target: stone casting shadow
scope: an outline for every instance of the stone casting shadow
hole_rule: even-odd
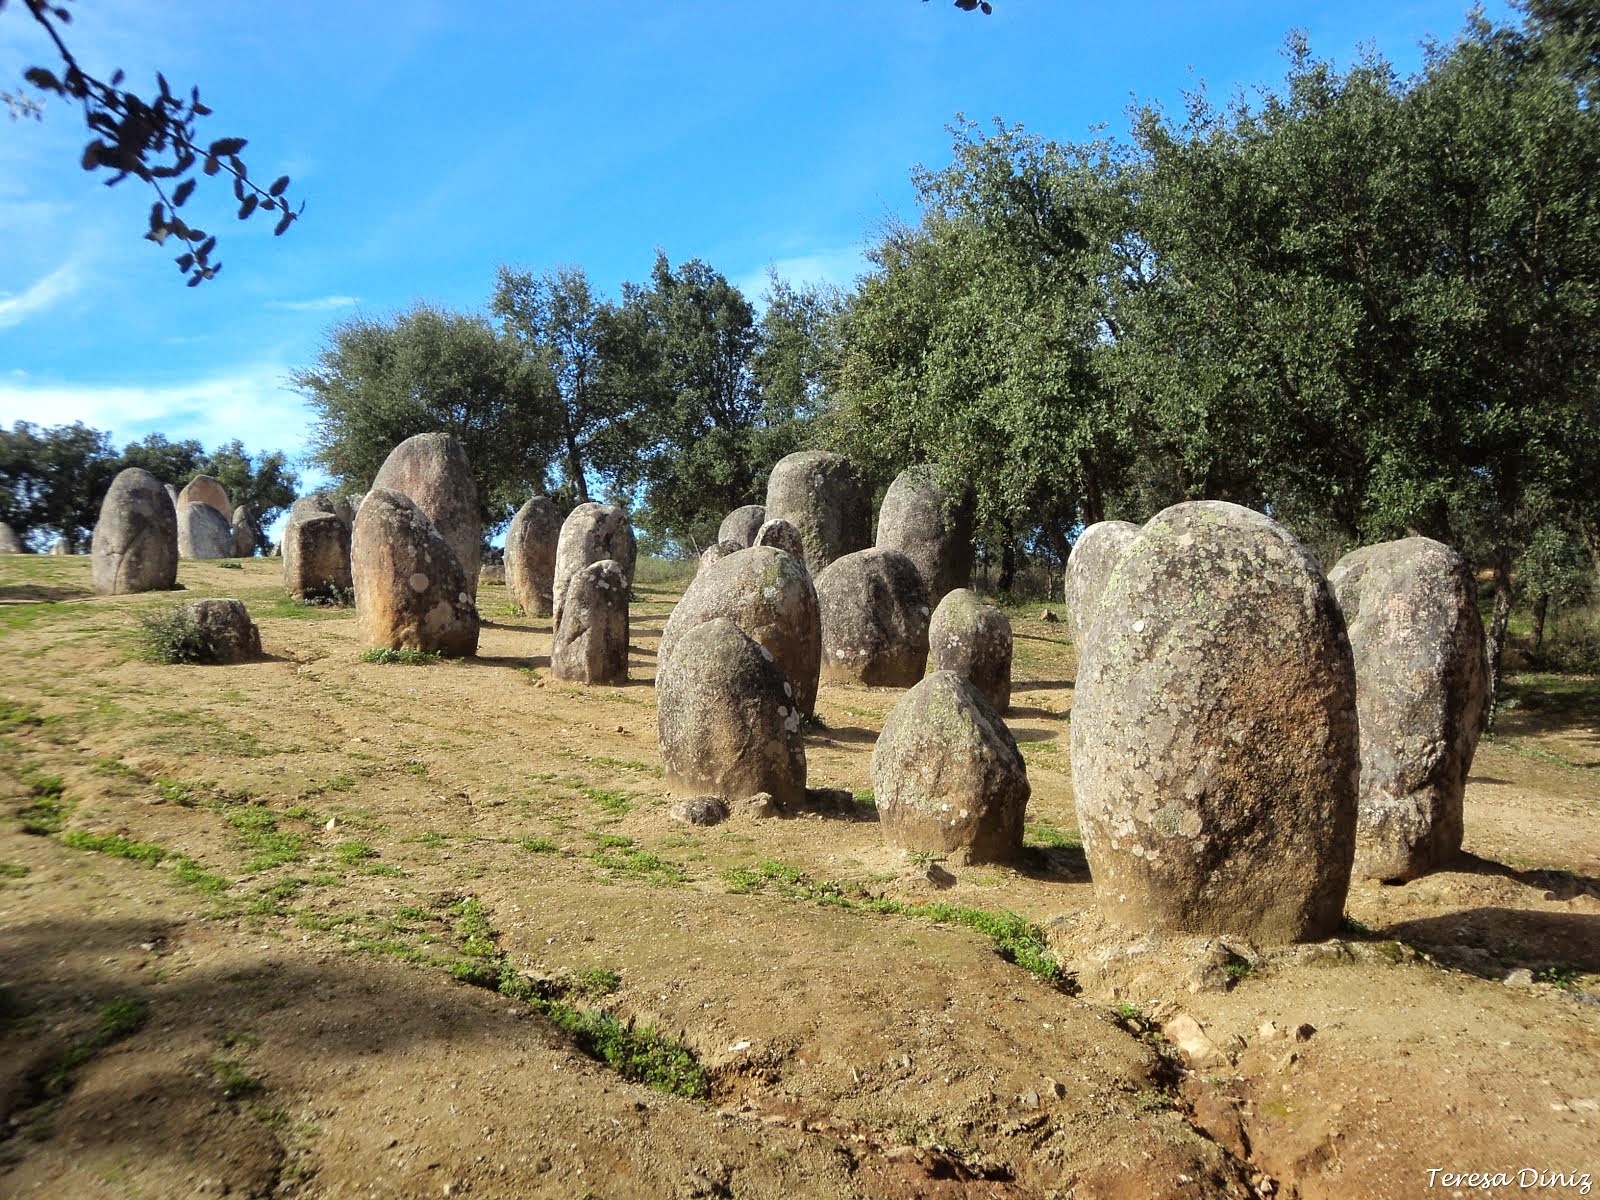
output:
[[[866,728],[853,726],[819,726],[805,732],[805,737],[808,741],[814,739],[820,742],[833,742],[845,744],[876,744],[878,733]]]
[[[1075,679],[1061,679],[1063,680],[1033,681],[1013,681],[1013,691],[1018,693],[1032,691],[1071,690],[1075,688]]]
[[[0,586],[0,604],[40,602],[53,603],[60,601],[91,598],[95,593],[90,589],[76,587],[39,584],[17,584]]]
[[[1499,907],[1480,907],[1439,916],[1399,922],[1384,931],[1390,936],[1428,950],[1439,962],[1488,978],[1503,978],[1509,965],[1526,965],[1538,969],[1553,967],[1589,973],[1600,972],[1600,917],[1585,914],[1537,912]]]
[[[1036,707],[1018,706],[1014,705],[1001,715],[1009,722],[1012,718],[1028,718],[1050,720],[1061,720],[1063,715],[1053,711]]]
[[[1017,873],[1027,878],[1041,882],[1081,884],[1089,883],[1091,878],[1085,852],[1081,847],[1054,847],[1024,846],[1022,859],[1016,867]]]
[[[1058,730],[1024,726],[1010,727],[1013,738],[1019,743],[1026,743],[1050,741],[1056,738],[1058,734]]]
[[[519,669],[544,669],[550,666],[550,655],[526,656],[497,656],[473,655],[456,660],[467,665]]]

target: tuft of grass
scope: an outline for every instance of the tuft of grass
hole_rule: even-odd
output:
[[[63,780],[58,776],[29,775],[23,779],[29,790],[29,798],[18,812],[22,832],[38,836],[49,836],[61,831],[70,805],[64,795]]]
[[[195,622],[191,613],[183,606],[146,611],[140,615],[136,637],[142,656],[149,661],[162,664],[204,663],[215,657],[215,647]]]
[[[1031,844],[1053,849],[1082,849],[1082,841],[1077,831],[1063,831],[1042,823],[1027,823],[1024,827],[1025,840]]]
[[[463,956],[448,967],[451,974],[460,981],[491,989],[530,1006],[566,1034],[581,1051],[613,1068],[626,1079],[665,1093],[700,1100],[709,1094],[709,1080],[690,1049],[649,1026],[639,1027],[605,1011],[579,1009],[559,997],[539,995],[531,981],[517,972],[496,945],[488,916],[478,901],[469,897],[452,910]],[[574,990],[615,990],[621,978],[605,968],[593,968],[578,975]]]
[[[547,838],[535,837],[527,837],[519,840],[516,844],[522,849],[532,853],[546,854],[559,852],[559,847],[555,842]]]
[[[102,1007],[96,1030],[87,1038],[73,1045],[52,1068],[46,1078],[46,1088],[52,1095],[59,1095],[66,1091],[78,1069],[106,1047],[135,1033],[143,1026],[147,1018],[147,1007],[142,1001],[124,997]]]
[[[218,895],[228,890],[230,883],[225,877],[206,870],[194,860],[157,844],[133,840],[116,833],[94,834],[81,830],[69,830],[61,835],[60,842],[74,848],[155,866],[170,861],[173,865],[174,877],[184,886],[207,895]]]
[[[398,664],[416,666],[436,664],[442,661],[443,655],[437,652],[428,652],[409,647],[397,649],[386,647],[367,649],[359,656],[362,662],[384,665]]]
[[[30,872],[30,868],[25,865],[6,861],[0,861],[0,879],[18,879],[26,877]]]
[[[602,967],[592,967],[578,972],[574,978],[573,990],[583,995],[596,998],[614,993],[621,987],[621,977],[616,971]]]
[[[626,794],[616,790],[580,785],[578,789],[582,794],[608,812],[617,815],[622,815],[632,811],[634,805]]]
[[[188,786],[178,781],[165,778],[157,778],[154,782],[158,793],[164,801],[173,803],[186,807],[192,806],[195,802]]]
[[[212,1059],[211,1064],[218,1081],[222,1086],[223,1096],[228,1099],[236,1099],[259,1092],[264,1087],[261,1078],[248,1072],[240,1062],[233,1058],[220,1055]]]
[[[675,886],[688,882],[689,876],[679,865],[633,845],[630,839],[613,835],[604,835],[597,846],[588,856],[593,862],[617,876],[636,878],[657,886]]]
[[[336,844],[333,848],[333,854],[339,862],[348,865],[355,865],[365,860],[377,857],[378,853],[371,845],[355,840],[350,840]]]
[[[219,569],[243,570],[243,565],[240,561],[225,560],[220,561],[215,564]]]
[[[355,786],[355,780],[348,774],[338,774],[329,778],[324,785],[327,790],[340,792],[352,790]]]
[[[922,919],[938,924],[960,925],[991,939],[999,955],[1061,990],[1075,990],[1072,976],[1048,949],[1042,929],[1022,916],[1007,910],[994,911],[940,902],[918,903],[847,892],[845,886],[836,882],[812,880],[798,868],[768,859],[751,868],[735,868],[723,873],[730,892],[749,893],[771,890],[782,896],[842,908]]]
[[[300,835],[279,830],[277,813],[263,805],[224,803],[218,806],[221,814],[230,826],[234,828],[253,855],[243,866],[246,871],[253,873],[300,861],[305,858],[305,841]]]

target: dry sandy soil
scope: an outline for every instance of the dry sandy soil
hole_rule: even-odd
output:
[[[481,656],[425,665],[364,663],[349,610],[298,609],[283,598],[276,560],[181,565],[187,596],[240,595],[260,623],[266,659],[237,667],[155,666],[138,657],[139,617],[183,596],[91,597],[87,559],[0,558],[0,1195],[23,1197],[831,1197],[1578,1196],[1600,1172],[1600,691],[1596,680],[1514,677],[1516,704],[1480,750],[1467,798],[1467,854],[1457,868],[1401,887],[1355,886],[1343,939],[1289,950],[1129,937],[1100,926],[1075,826],[1066,745],[1075,656],[1065,628],[1018,609],[1013,727],[1034,784],[1024,869],[944,868],[884,849],[868,794],[870,748],[897,692],[824,685],[808,743],[811,782],[857,798],[801,817],[690,827],[671,820],[655,747],[654,651],[676,587],[637,588],[630,685],[583,690],[548,679],[549,622],[514,615],[502,589],[486,588]]]

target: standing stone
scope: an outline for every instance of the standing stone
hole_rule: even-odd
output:
[[[854,552],[838,559],[814,577],[821,617],[824,677],[874,686],[910,687],[923,677],[928,651],[929,606],[919,571],[909,557],[894,551],[871,549]]]
[[[222,517],[224,522],[228,522],[233,511],[233,506],[226,490],[219,481],[209,476],[199,475],[192,480],[177,494],[176,505],[180,511],[185,504],[204,504],[210,507]]]
[[[620,563],[607,559],[586,565],[570,577],[555,632],[551,661],[552,676],[559,679],[590,684],[624,683],[628,680],[629,580]]]
[[[795,706],[806,716],[814,711],[821,659],[821,624],[817,593],[808,572],[798,560],[774,547],[753,547],[729,555],[712,564],[703,566],[667,619],[657,651],[658,674],[674,656],[684,635],[695,626],[719,618],[730,618],[741,631],[769,652],[791,687]]]
[[[1291,534],[1262,514],[1223,502],[1190,502],[1165,509],[1144,526],[1114,568],[1082,643],[1072,724],[1072,770],[1078,820],[1099,906],[1118,925],[1201,934],[1236,933],[1264,942],[1312,940],[1332,935],[1341,922],[1354,852],[1358,747],[1353,664],[1342,618],[1318,564]]]
[[[755,536],[766,519],[765,506],[754,504],[737,507],[722,520],[718,533],[718,542],[731,541],[739,543],[739,549],[747,548],[754,544]]]
[[[962,587],[948,593],[939,603],[932,615],[929,632],[930,655],[934,669],[954,672],[969,680],[996,711],[1003,714],[1009,709],[1013,652],[1013,634],[1009,619],[998,609],[983,602],[976,592]]]
[[[186,502],[179,505],[176,514],[180,558],[210,560],[232,557],[234,548],[233,532],[227,518],[206,502]]]
[[[392,489],[409,497],[429,520],[437,532],[455,552],[467,583],[466,593],[475,601],[482,549],[482,531],[477,490],[470,463],[460,443],[449,433],[436,432],[413,436],[400,443],[390,453],[373,482],[373,489]],[[339,501],[334,501],[334,511],[345,519]]]
[[[0,554],[21,554],[26,552],[21,540],[9,524],[0,521]]]
[[[806,561],[803,541],[798,530],[791,522],[781,519],[772,519],[764,522],[760,528],[753,543],[758,546],[771,546],[782,550],[792,556],[803,565]]]
[[[558,538],[553,575],[554,621],[558,626],[568,582],[575,573],[591,563],[609,559],[620,564],[631,587],[636,561],[636,541],[626,514],[618,507],[591,502],[586,502],[577,506],[563,521]]]
[[[1015,862],[1021,854],[1026,807],[1030,794],[1025,765],[1015,741],[1000,716],[971,681],[953,671],[940,670],[923,679],[903,697],[887,717],[872,756],[871,776],[883,834],[888,845],[909,851],[951,855],[964,862]]]
[[[559,507],[551,498],[542,495],[531,498],[518,510],[511,523],[505,543],[505,580],[513,601],[527,614],[535,616],[550,616],[553,610],[553,584],[557,546],[562,523]]]
[[[721,540],[714,543],[701,552],[697,561],[697,572],[702,572],[711,565],[730,555],[740,552],[747,547],[734,540]]]
[[[179,490],[173,485],[168,483],[163,485],[173,505],[175,511],[179,502]]]
[[[769,479],[765,506],[766,518],[786,520],[798,530],[804,547],[804,561],[814,577],[839,557],[870,546],[871,514],[869,493],[849,458],[825,451],[802,451],[784,457],[774,467]]]
[[[688,628],[657,676],[658,743],[669,786],[683,794],[696,795],[710,792],[731,800],[767,793],[779,808],[797,808],[805,799],[806,761],[799,714],[790,685],[768,651],[743,633],[730,619],[719,617]]]
[[[374,488],[357,516],[352,539],[352,574],[355,590],[357,626],[363,645],[465,656],[475,653],[479,634],[479,619],[459,557],[411,498],[395,490]]]
[[[287,524],[305,520],[317,515],[326,514],[333,515],[337,512],[335,502],[327,493],[317,492],[310,495],[297,498],[290,507]]]
[[[233,513],[231,523],[233,538],[233,557],[245,558],[252,557],[260,543],[254,520],[247,506],[238,506]]]
[[[1102,521],[1087,527],[1074,544],[1064,572],[1064,600],[1070,629],[1081,656],[1083,640],[1110,576],[1123,553],[1138,535],[1140,527],[1125,521]]]
[[[1471,569],[1451,548],[1431,539],[1414,537],[1361,548],[1342,558],[1328,577],[1347,624],[1355,664],[1361,767],[1355,871],[1362,877],[1391,882],[1407,881],[1444,865],[1459,854],[1463,838],[1463,799],[1467,778],[1486,716],[1487,687],[1483,630]]]
[[[70,547],[65,538],[58,537],[53,543],[49,552],[51,556],[69,556],[72,552]]]
[[[929,603],[935,605],[952,589],[965,587],[970,580],[973,560],[974,497],[970,485],[964,485],[957,496],[939,485],[930,467],[912,467],[902,472],[888,488],[879,511],[876,547],[901,552],[915,563],[923,579]]]
[[[318,512],[308,518],[287,523],[282,548],[285,587],[296,601],[344,599],[353,587],[351,563],[352,540],[350,531],[334,512]]]
[[[169,589],[176,585],[178,558],[177,516],[166,486],[142,468],[126,468],[115,478],[102,503],[92,540],[92,573],[97,594],[120,594]]]
[[[246,606],[239,599],[205,599],[184,604],[181,608],[195,627],[207,649],[206,662],[230,664],[261,658],[262,647],[258,628],[250,619]]]
[[[345,524],[347,528],[353,529],[354,520],[360,504],[362,496],[351,497],[347,496],[340,496],[333,499],[332,504],[333,511]]]

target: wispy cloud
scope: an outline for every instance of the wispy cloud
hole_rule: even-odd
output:
[[[58,382],[47,383],[15,378],[0,378],[0,426],[21,420],[51,427],[78,421],[110,434],[117,447],[156,432],[173,440],[196,439],[209,449],[237,438],[253,451],[280,449],[294,457],[303,453],[314,417],[303,399],[284,385],[285,367],[275,363],[178,382],[164,381],[150,385]]]
[[[313,312],[332,311],[357,305],[361,302],[361,297],[342,295],[331,295],[312,299],[289,301],[280,300],[269,302],[268,307],[282,310],[298,312]]]
[[[0,295],[0,329],[10,328],[20,324],[34,314],[44,310],[73,293],[81,286],[82,278],[79,263],[75,260],[62,265],[35,283],[19,295]]]
[[[813,252],[774,259],[759,270],[747,273],[734,281],[753,302],[765,298],[772,273],[793,285],[818,284],[847,288],[870,269],[861,246],[822,248]]]

